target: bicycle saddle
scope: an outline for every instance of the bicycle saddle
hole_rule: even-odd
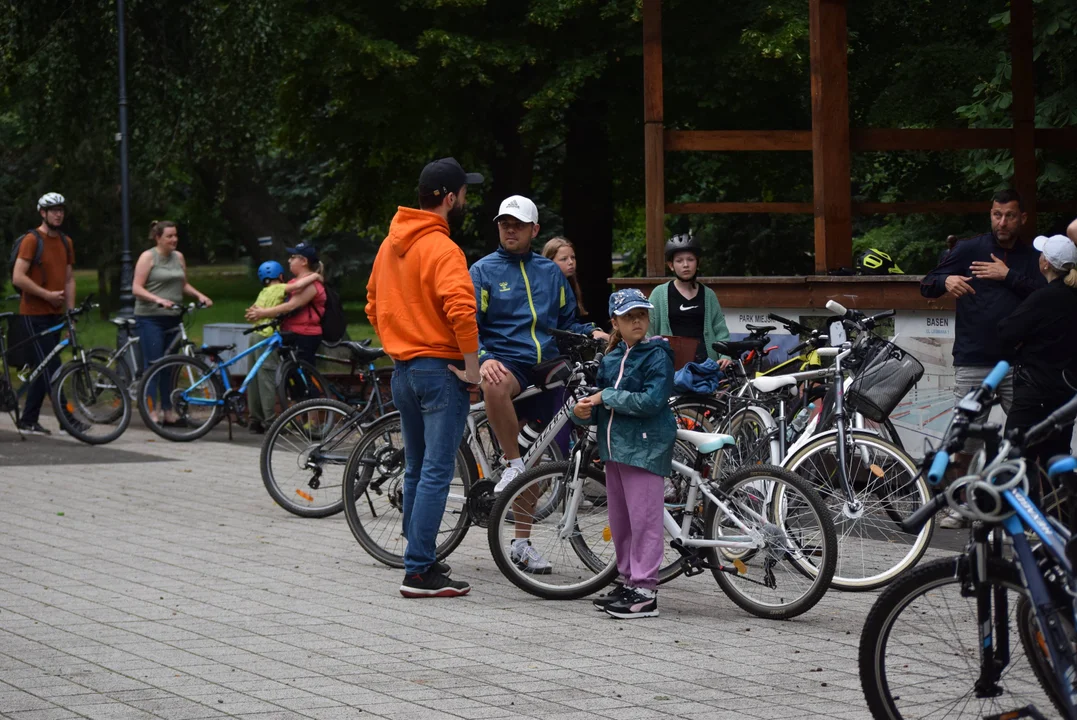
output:
[[[133,317],[123,318],[125,317],[116,317],[109,320],[118,327],[128,326],[132,327],[136,325],[136,319]]]
[[[693,444],[702,454],[710,454],[726,446],[735,445],[736,441],[734,437],[730,435],[719,433],[706,433],[693,431],[682,429],[677,429],[677,439]]]
[[[234,343],[229,345],[204,345],[200,348],[200,352],[212,356],[218,356],[225,352],[229,352],[235,350],[236,346]]]
[[[746,324],[745,326],[748,331],[754,333],[758,333],[763,334],[768,333],[775,330],[777,328],[774,326],[759,326],[751,324]]]
[[[332,347],[344,347],[348,349],[353,359],[357,363],[368,363],[385,356],[385,352],[383,348],[377,347],[368,347],[361,342],[351,341],[340,341]]]
[[[713,349],[719,353],[735,358],[745,352],[753,350],[761,350],[769,342],[769,338],[750,339],[739,341],[734,341],[716,342],[712,344]]]
[[[782,376],[764,376],[751,379],[750,382],[754,388],[764,393],[774,392],[785,387],[794,386],[797,384],[796,378],[788,375]]]

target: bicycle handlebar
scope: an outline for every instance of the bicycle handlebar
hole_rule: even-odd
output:
[[[272,319],[269,323],[254,326],[242,332],[243,335],[248,335],[261,330],[270,329],[275,329],[280,323],[279,319]]]
[[[1025,435],[1025,445],[1036,444],[1073,421],[1077,414],[1077,395],[1069,401],[1054,411],[1044,420],[1029,429]]]
[[[922,506],[910,516],[899,523],[900,528],[906,533],[917,534],[926,522],[948,503],[946,494],[940,493],[932,498],[930,501]]]
[[[792,332],[798,334],[807,333],[811,332],[808,328],[795,321],[783,317],[773,313],[768,313],[768,319],[779,322]]]

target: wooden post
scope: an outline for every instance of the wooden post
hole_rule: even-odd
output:
[[[1033,0],[1011,0],[1011,57],[1012,69],[1011,80],[1014,138],[1013,150],[1014,168],[1013,186],[1022,196],[1028,217],[1024,233],[1027,242],[1036,235],[1036,183],[1038,174],[1035,152],[1035,95],[1033,56]]]
[[[645,206],[647,269],[648,276],[664,276],[665,208],[664,179],[664,117],[661,16],[661,0],[643,0],[643,19],[644,123],[645,174]]]
[[[850,140],[848,94],[846,0],[810,0],[810,54],[812,114],[812,142],[814,195],[815,269],[818,274],[825,274],[827,270],[852,265],[851,223]]]

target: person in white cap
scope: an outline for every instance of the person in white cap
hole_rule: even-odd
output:
[[[1000,322],[998,328],[1000,340],[1010,351],[1009,358],[1014,366],[1014,394],[1005,430],[1027,430],[1072,398],[1077,390],[1077,246],[1064,235],[1038,236],[1032,245],[1040,252],[1039,267],[1048,284],[1025,299],[1011,315]],[[1070,453],[1073,423],[1039,444],[1028,449],[1027,458],[1036,461],[1044,470],[1051,457]],[[1032,482],[1033,494],[1039,489]]]
[[[507,462],[495,490],[501,493],[524,469],[517,437],[521,429],[513,398],[533,382],[534,366],[559,357],[558,348],[548,328],[591,334],[599,333],[595,325],[576,322],[576,300],[572,288],[557,264],[532,250],[532,243],[540,231],[538,207],[529,198],[514,194],[503,201],[494,220],[498,226],[500,247],[474,264],[470,270],[478,305],[479,355],[483,393],[488,419]],[[544,574],[552,571],[549,564],[528,543],[529,525],[517,525],[512,552],[513,560],[525,571]],[[552,405],[562,397],[545,393],[530,419],[548,423],[555,411]]]

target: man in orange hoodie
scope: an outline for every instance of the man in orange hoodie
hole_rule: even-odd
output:
[[[419,209],[399,207],[377,255],[368,284],[366,313],[387,354],[396,362],[392,380],[393,400],[400,414],[405,456],[403,499],[403,534],[407,539],[404,581],[399,590],[404,597],[448,597],[468,594],[470,585],[449,579],[450,566],[435,559],[435,547],[455,466],[456,451],[462,438],[469,409],[469,391],[479,385],[478,334],[474,288],[463,251],[449,238],[450,226],[463,215],[468,185],[482,182],[482,175],[465,172],[455,159],[445,158],[426,165],[419,178]]]

